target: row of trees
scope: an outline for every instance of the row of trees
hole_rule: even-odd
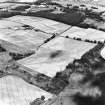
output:
[[[101,44],[105,43],[105,41],[101,42],[103,41],[91,40],[87,39],[83,40],[82,38],[73,37],[74,40],[85,41],[85,42],[94,43]]]

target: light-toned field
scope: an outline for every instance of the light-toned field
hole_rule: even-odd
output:
[[[62,32],[68,28],[72,26],[68,25],[58,22],[52,20],[39,17],[24,16],[18,16],[20,15],[16,16],[15,16],[8,18],[8,20],[17,22],[29,25],[34,27],[35,28],[39,29],[48,33],[58,33]]]
[[[47,98],[46,99],[53,97],[52,96],[52,94],[46,92],[35,86],[29,84],[20,78],[19,77],[11,76],[7,76],[0,79],[0,105],[29,105],[30,102],[37,98],[40,98],[42,94],[43,95]]]
[[[54,32],[60,33],[66,30],[70,27],[71,27],[71,26],[63,24],[64,23],[61,23],[47,19],[35,17],[21,16],[16,16],[6,19],[0,20],[0,39],[1,39],[5,41],[9,42],[18,46],[28,49],[35,49],[33,50],[37,49],[37,47],[43,44],[45,40],[49,38],[54,34],[51,33],[56,33]],[[24,25],[28,25],[32,28],[29,29],[25,29]],[[38,29],[40,31],[35,31],[34,29]]]
[[[0,22],[0,29],[9,29],[17,27],[21,27],[23,25],[20,23],[18,23],[10,21],[3,19],[1,19]]]
[[[45,40],[53,35],[49,34],[47,34],[43,32],[31,30],[29,29],[25,30],[23,26],[22,28],[22,24],[3,20],[4,21],[0,21],[0,39],[4,40],[5,41],[9,42],[18,46],[28,49],[35,49],[45,41],[43,40]]]
[[[83,38],[86,39],[99,41],[104,41],[105,39],[105,32],[99,31],[94,29],[88,28],[90,29],[87,29],[86,33],[87,33],[85,37]]]
[[[73,27],[67,31],[60,36],[67,36],[71,38],[75,38],[73,37],[77,38],[81,38],[83,40],[87,39],[90,40],[95,41],[93,40],[100,41],[104,41],[105,39],[105,32],[94,29],[91,28],[85,29],[77,27]]]
[[[85,33],[86,29],[80,28],[75,26],[73,27],[62,34],[61,36],[67,36],[71,38],[75,37],[79,37],[82,38],[86,35],[86,31]]]
[[[37,32],[33,30],[18,30],[6,29],[2,29],[4,30],[0,30],[0,39],[7,41],[18,46],[23,47],[27,49],[35,49],[45,41],[43,40],[45,40],[50,37],[52,36],[50,34],[46,34],[42,32]]]
[[[56,74],[56,72],[64,70],[67,64],[71,62],[75,59],[80,59],[83,54],[87,52],[87,51],[95,46],[95,44],[88,43],[74,40],[61,37],[59,37],[57,38],[52,40],[46,44],[41,47],[36,53],[36,54],[33,55],[24,59],[18,61],[18,63],[19,63],[31,69],[39,72],[49,76],[52,77]]]

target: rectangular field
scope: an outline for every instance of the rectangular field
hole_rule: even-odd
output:
[[[24,16],[22,16],[16,15],[18,16],[14,16],[7,19],[10,21],[14,21],[20,23],[29,25],[35,28],[39,29],[48,33],[59,33],[65,30],[70,27],[72,26],[63,23],[57,22],[52,20],[39,17]]]
[[[73,27],[71,28],[60,36],[67,36],[71,38],[75,38],[73,37],[77,38],[81,38],[82,40],[86,40],[87,39],[91,41],[91,40],[94,41],[94,40],[98,41],[102,41],[102,43],[105,39],[105,32],[94,29],[91,28],[85,29],[77,27]]]
[[[27,27],[29,28],[27,25],[25,28],[24,24],[13,22],[5,20],[2,21],[1,19],[0,24],[0,39],[11,43],[24,48],[29,49],[35,49],[45,41],[43,40],[45,40],[53,35],[49,34],[47,34],[43,32],[39,31],[37,31],[29,29],[24,29]]]
[[[88,51],[88,50],[93,48],[95,45],[95,44],[83,42],[61,37],[59,37],[57,38],[52,40],[46,44],[41,47],[36,53],[36,54],[33,55],[24,59],[18,61],[18,63],[19,63],[31,69],[39,72],[49,76],[51,77],[55,76],[56,72],[61,71],[63,71],[68,63],[72,62],[75,59],[80,59],[82,55]]]

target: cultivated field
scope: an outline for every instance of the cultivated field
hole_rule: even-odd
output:
[[[87,39],[91,41],[96,41],[94,40],[98,41],[102,41],[102,43],[105,39],[105,32],[104,32],[94,29],[91,28],[85,29],[77,27],[73,27],[67,31],[60,36],[67,36],[71,38],[75,38],[73,37],[77,38],[81,38],[82,40],[86,40]]]
[[[71,27],[71,26],[61,23],[47,19],[35,17],[19,16],[15,16],[7,19],[4,19],[0,20],[0,39],[4,40],[5,41],[9,42],[16,45],[20,47],[22,47],[26,49],[31,49],[32,51],[32,49],[36,50],[38,47],[39,46],[44,43],[44,41],[51,37],[52,35],[53,37],[53,33],[57,33],[59,34],[63,32],[69,28]]]
[[[24,16],[22,16],[16,15],[18,16],[14,16],[7,19],[10,21],[12,21],[20,23],[29,25],[37,29],[39,29],[48,33],[59,33],[65,30],[69,27],[70,27],[72,26],[68,25],[62,23],[47,19],[39,17]]]
[[[3,23],[1,20],[0,35],[0,39],[4,40],[5,41],[9,42],[18,46],[28,49],[35,49],[45,41],[43,40],[45,40],[53,35],[49,34],[39,31],[41,30],[37,31],[33,29],[31,29],[31,26],[23,25],[25,24],[20,24],[15,22],[11,22],[6,20],[5,22],[5,19]],[[6,24],[7,21],[7,26]]]
[[[45,40],[50,37],[52,36],[50,34],[46,34],[42,32],[36,32],[33,30],[14,30],[8,29],[4,29],[0,31],[0,35],[2,35],[0,37],[1,39],[9,42],[18,46],[28,49],[32,50],[33,48],[33,50],[37,49],[37,47],[41,45],[44,41]]]
[[[83,54],[87,52],[87,51],[95,46],[95,44],[88,43],[74,40],[70,39],[67,39],[62,37],[58,37],[58,38],[52,40],[46,44],[45,44],[36,52],[37,53],[33,55],[22,60],[20,60],[17,62],[27,67],[32,69],[33,70],[40,72],[51,77],[55,76],[56,72],[64,70],[67,64],[71,62],[75,59],[80,59]]]
[[[18,23],[10,21],[3,19],[1,19],[0,22],[0,29],[7,29],[11,28],[9,29],[17,27],[21,27],[23,25],[20,23]]]
[[[35,86],[29,84],[20,78],[19,77],[11,76],[7,76],[0,79],[0,104],[3,105],[30,105],[28,104],[34,100],[34,99],[42,97],[40,96],[43,95],[47,98],[46,99],[53,97],[52,96],[51,94],[46,92]]]

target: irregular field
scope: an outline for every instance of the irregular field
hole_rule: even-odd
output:
[[[77,27],[73,27],[67,31],[60,36],[67,36],[71,38],[75,38],[73,37],[78,38],[80,38],[84,40],[86,39],[94,41],[94,40],[99,41],[104,41],[105,39],[105,32],[100,31],[95,29],[90,28],[86,29],[81,28]]]
[[[71,62],[75,59],[80,59],[83,54],[87,52],[87,51],[95,46],[95,44],[88,43],[74,40],[70,39],[68,39],[61,37],[59,37],[55,39],[42,46],[37,52],[37,53],[31,56],[24,59],[18,61],[18,63],[19,63],[29,68],[31,68],[31,69],[39,72],[49,76],[51,77],[55,76],[56,72],[64,70],[67,64]]]
[[[47,98],[46,99],[53,97],[52,96],[51,94],[46,92],[35,86],[29,84],[25,82],[25,81],[18,77],[12,76],[7,76],[0,79],[0,104],[3,105],[29,105],[29,103],[33,101],[35,99],[39,97],[41,97],[41,95],[43,95]]]

